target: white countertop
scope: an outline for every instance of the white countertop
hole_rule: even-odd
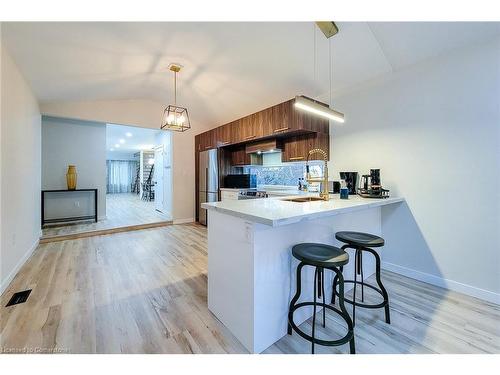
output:
[[[340,214],[404,201],[404,198],[388,198],[384,199],[364,198],[357,196],[350,196],[348,200],[341,200],[338,194],[331,194],[329,201],[296,202],[286,201],[282,199],[294,197],[292,196],[267,198],[263,199],[237,200],[232,200],[220,202],[207,203],[203,203],[202,207],[209,210],[213,210],[245,219],[254,222],[272,226],[280,226],[295,223],[305,219],[311,219]],[[307,195],[318,196],[318,193],[310,193]]]

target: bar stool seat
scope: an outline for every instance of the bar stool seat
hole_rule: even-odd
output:
[[[314,344],[329,346],[335,346],[349,343],[351,355],[355,353],[355,349],[353,323],[344,305],[344,281],[343,276],[339,268],[348,263],[349,259],[348,253],[343,250],[336,247],[324,244],[314,243],[301,243],[292,247],[292,255],[301,262],[297,265],[296,288],[296,292],[290,303],[288,317],[288,327],[287,331],[290,336],[294,331],[312,344],[311,352],[314,354]],[[315,334],[316,318],[316,312],[318,307],[322,307],[323,323],[323,327],[326,327],[326,319],[325,317],[327,309],[339,315],[343,319],[347,326],[347,332],[344,337],[336,340],[328,340],[318,339]],[[332,270],[335,274],[336,284],[338,287],[339,309],[329,304],[325,303],[324,280],[324,269]],[[314,294],[313,301],[308,301],[297,303],[300,297],[302,288],[302,268],[305,266],[311,266],[315,268],[314,281]],[[312,325],[312,331],[310,335],[298,327],[294,321],[294,312],[298,309],[311,306],[313,308]],[[322,302],[317,302],[317,298],[322,299]]]
[[[348,263],[349,259],[348,253],[336,247],[322,244],[312,243],[302,243],[294,246],[292,249],[292,253],[295,258],[301,261],[307,262],[307,264],[319,267],[325,267],[325,268],[342,266]]]
[[[384,246],[385,242],[383,238],[372,234],[359,232],[347,231],[340,231],[335,234],[335,238],[340,241],[346,243],[353,245],[360,246],[371,247],[369,248],[375,247],[379,247]]]

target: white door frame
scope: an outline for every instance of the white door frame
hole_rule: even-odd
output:
[[[154,169],[155,203],[155,209],[160,212],[164,211],[164,145],[159,145],[154,148],[154,158],[155,162]],[[161,157],[158,156],[160,152]]]

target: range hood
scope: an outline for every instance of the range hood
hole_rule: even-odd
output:
[[[248,154],[260,154],[267,153],[280,152],[282,147],[280,142],[276,139],[268,139],[270,140],[265,140],[248,144],[245,147],[245,152]]]

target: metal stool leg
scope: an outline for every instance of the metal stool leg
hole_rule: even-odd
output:
[[[354,284],[353,293],[353,297],[352,301],[354,302],[353,305],[353,309],[352,316],[353,326],[355,326],[355,315],[356,299],[357,279],[358,269],[359,253],[359,249],[356,249],[355,255],[354,274],[354,281],[353,286]]]
[[[362,251],[360,251],[359,254],[359,267],[361,279],[362,284],[361,285],[361,301],[364,302],[364,286],[363,265],[363,258]]]
[[[336,290],[338,279],[338,277],[336,273],[333,280],[332,291],[332,293],[331,304],[335,304]],[[340,248],[345,251],[345,249],[349,247],[348,245],[344,245]],[[343,273],[343,266],[340,266],[340,272]]]
[[[290,336],[292,333],[292,327],[290,323],[291,320],[292,322],[293,317],[293,313],[292,309],[293,307],[300,297],[301,291],[301,271],[305,264],[302,262],[297,266],[296,275],[296,292],[290,303],[288,318],[288,325],[287,332]]]
[[[390,324],[390,318],[389,299],[388,294],[381,280],[381,262],[379,254],[374,250],[370,248],[363,249],[373,254],[375,258],[376,262],[376,281],[379,287],[383,297],[384,303],[385,315],[385,319],[387,324]]]
[[[339,292],[338,290],[339,302],[339,306],[345,320],[347,324],[349,331],[353,332],[352,338],[349,342],[350,350],[350,354],[355,354],[355,347],[354,328],[354,324],[349,315],[346,309],[344,302],[344,281],[343,277],[342,272],[336,269],[333,269],[335,272],[338,278]]]
[[[322,294],[323,298],[322,303],[323,301],[323,305],[325,305],[325,300],[324,281],[324,270],[325,269],[321,268],[321,281],[322,279],[321,286]],[[323,326],[325,329],[326,325],[326,309],[327,308],[323,307]]]
[[[335,274],[333,281],[332,290],[331,304],[335,304],[336,295],[336,291],[338,280],[338,276]],[[343,268],[341,265],[340,270],[340,272],[343,272]]]
[[[315,327],[316,315],[317,305],[316,301],[317,297],[317,291],[318,271],[318,267],[315,268],[314,283],[314,288],[313,309],[312,330],[312,335],[311,333],[312,338],[311,345],[312,345],[311,350],[311,354],[314,354],[315,334]]]

